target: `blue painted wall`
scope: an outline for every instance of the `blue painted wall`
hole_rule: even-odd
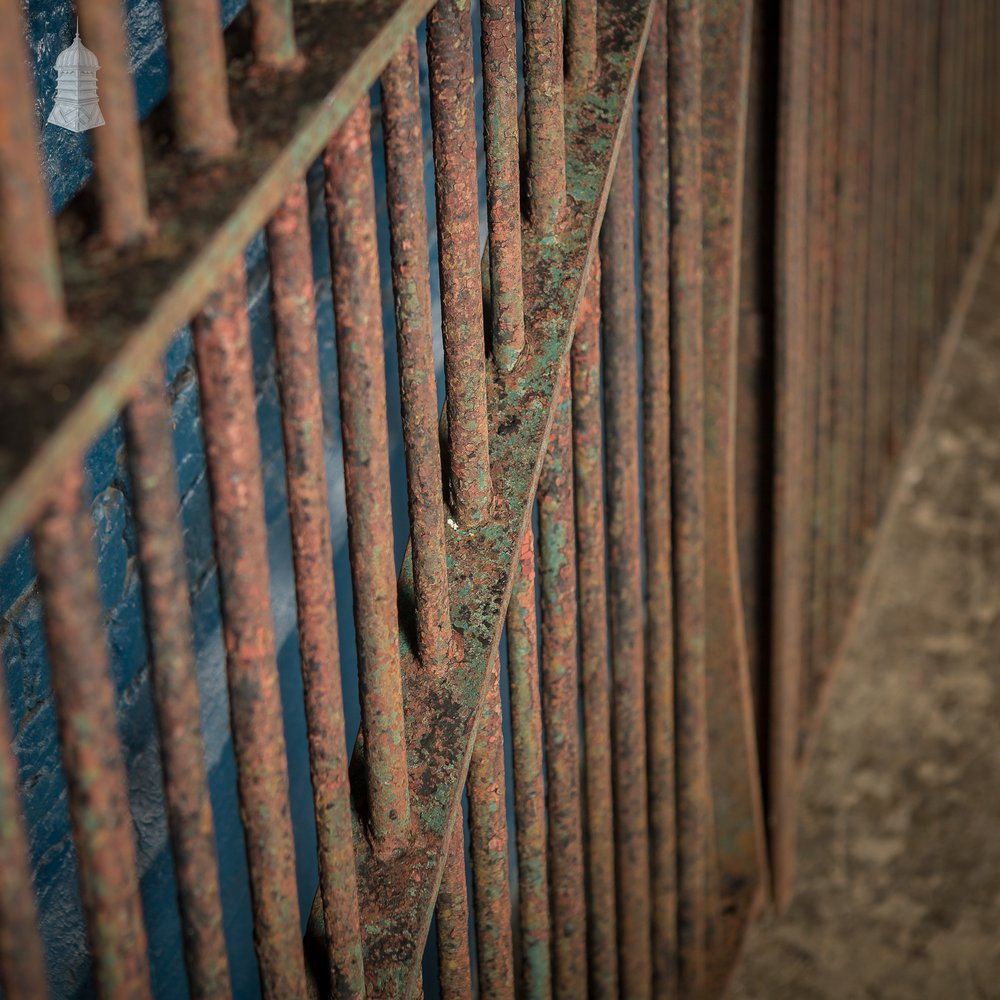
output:
[[[126,756],[156,996],[170,998],[187,996],[171,861],[166,832],[129,479],[120,420],[95,443],[86,459],[106,629],[118,696],[119,723]],[[17,755],[52,986],[56,998],[87,997],[92,991],[45,650],[42,618],[29,542],[23,539],[0,563],[0,648],[10,694]],[[260,995],[252,944],[250,903],[229,730],[218,593],[197,386],[189,330],[180,330],[165,357],[165,376],[173,408],[180,497],[202,698],[202,719],[220,859],[226,927],[235,996],[248,999]],[[285,504],[284,469],[269,306],[269,284],[264,237],[258,234],[246,253],[259,428],[262,446],[274,618],[282,690],[303,925],[316,887],[315,843],[296,633],[289,529]],[[315,167],[309,174],[320,351],[328,445],[328,468],[349,745],[353,744],[359,717],[350,578],[347,558],[334,333],[321,171]],[[393,507],[397,560],[401,559],[408,532],[384,198],[384,170],[378,126],[378,91],[373,92],[376,178],[385,317]],[[128,22],[139,107],[143,116],[165,97],[169,83],[158,0],[128,0]],[[50,110],[55,86],[54,59],[73,37],[75,16],[69,4],[29,0],[26,13],[41,124]],[[90,175],[89,137],[44,125],[42,133],[43,162],[57,213]],[[425,162],[431,223],[432,282],[438,328],[432,173],[428,155]],[[229,23],[243,0],[223,0],[223,21]],[[439,328],[436,343],[440,385],[441,350]],[[421,78],[426,97],[426,68],[422,59]]]

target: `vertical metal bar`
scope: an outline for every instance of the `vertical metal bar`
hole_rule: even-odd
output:
[[[653,996],[674,997],[677,989],[677,883],[675,701],[671,518],[669,235],[669,152],[667,140],[667,37],[666,4],[657,2],[640,74],[639,134],[642,325],[643,502],[646,569],[646,627],[645,644],[648,739],[651,907],[652,929]]]
[[[556,389],[556,405],[538,489],[542,696],[547,772],[549,856],[551,879],[553,954],[553,994],[558,999],[584,996],[587,988],[586,936],[578,716],[578,693],[576,571],[573,499],[570,380],[568,364]]]
[[[546,1000],[551,996],[551,926],[550,922],[544,779],[542,751],[542,715],[538,665],[534,538],[530,528],[522,538],[519,565],[507,611],[507,631],[518,882],[518,915],[520,958],[519,987],[524,996]]]
[[[209,796],[201,730],[201,715],[183,540],[178,515],[178,500],[170,410],[159,367],[139,385],[126,412],[129,468],[134,492],[143,595],[151,658],[151,675],[157,719],[167,813],[183,933],[184,955],[190,992],[194,998],[229,997],[230,985],[211,801]]]
[[[575,88],[585,87],[595,75],[598,61],[596,16],[597,12],[597,0],[567,0],[565,25],[566,73],[569,84]]]
[[[66,334],[66,322],[57,245],[48,196],[40,167],[34,103],[34,88],[30,73],[20,4],[14,0],[0,0],[0,108],[4,108],[0,118],[0,292],[3,317],[3,346],[12,357],[26,362],[44,357]]]
[[[507,0],[482,0],[482,66],[484,133],[489,224],[489,256],[492,350],[497,366],[505,373],[513,368],[524,345],[523,295],[521,261],[520,181],[518,151],[518,67],[516,38],[515,5]]]
[[[18,786],[18,767],[13,748],[6,684],[0,676],[0,987],[7,1000],[42,1000],[49,996],[44,953],[39,930],[29,851]],[[4,668],[0,659],[0,674]]]
[[[243,261],[237,263],[194,321],[194,341],[198,370],[227,659],[230,717],[254,911],[254,937],[263,994],[267,1000],[304,995],[306,988],[294,854],[294,841],[289,811],[287,764],[270,602],[267,541],[261,472],[260,440],[255,423],[256,412]]]
[[[479,995],[483,997],[514,998],[514,987],[511,904],[508,870],[508,845],[501,700],[499,686],[499,657],[494,657],[486,698],[481,711],[468,773],[470,832],[476,925]]]
[[[443,878],[436,902],[438,961],[442,1000],[465,1000],[472,995],[469,940],[469,924],[463,824],[460,812],[456,821],[443,871]]]
[[[350,555],[354,590],[354,606],[362,700],[362,724],[371,832],[378,847],[387,851],[400,845],[411,824],[398,633],[395,568],[390,500],[385,376],[368,98],[363,99],[324,150],[327,207],[329,215]]]
[[[114,247],[140,240],[149,228],[148,207],[135,87],[130,71],[128,45],[124,25],[124,12],[119,0],[79,0],[78,11],[82,36],[100,59],[100,98],[106,125],[93,131],[93,154],[101,208],[102,236]]]
[[[333,997],[363,997],[365,991],[352,830],[332,548],[325,469],[325,446],[317,344],[307,188],[302,180],[292,186],[267,228],[276,352],[282,408],[282,424],[297,603],[299,643],[309,744],[309,760],[316,820],[319,878]]]
[[[527,146],[527,193],[531,223],[542,233],[552,233],[565,206],[566,190],[563,55],[563,17],[562,4],[539,0],[522,0],[524,51],[525,107]]]
[[[381,78],[389,218],[392,246],[392,266],[403,429],[406,460],[416,606],[418,650],[424,665],[441,669],[446,665],[451,634],[444,532],[445,521],[432,324],[425,187],[423,177],[423,150],[416,40],[409,37],[387,66]]]
[[[295,39],[293,13],[293,0],[250,0],[253,23],[253,46],[255,61],[260,65],[273,69],[296,68],[302,58],[298,52]]]
[[[708,925],[713,916],[709,890],[712,821],[705,694],[704,435],[705,431],[702,290],[701,143],[702,6],[689,0],[675,0],[668,4],[668,65],[671,232],[671,381],[672,399],[674,584],[676,616],[675,659],[677,699],[677,814],[679,908],[678,931],[681,991],[696,994],[705,984]]]
[[[618,996],[618,974],[614,811],[612,785],[611,693],[608,665],[608,645],[601,397],[600,302],[601,279],[599,257],[594,257],[572,348],[573,455],[581,670],[583,687],[586,814],[587,919],[589,979],[592,996],[605,998]],[[672,809],[673,794],[665,789]]]
[[[139,893],[135,846],[128,800],[127,779],[117,727],[114,686],[110,675],[89,519],[83,507],[83,473],[76,466],[66,472],[32,532],[35,558],[42,595],[51,676],[88,939],[99,996],[104,1000],[128,1000],[151,997],[146,934]]]
[[[458,0],[439,0],[428,17],[427,46],[434,150],[442,327],[444,341],[452,511],[460,526],[478,524],[489,517],[492,493],[486,407],[481,264],[479,234],[470,6]]]
[[[164,0],[163,9],[167,34],[167,45],[171,68],[171,102],[176,140],[181,149],[210,158],[224,156],[233,150],[236,140],[236,130],[230,116],[226,64],[218,0]]]
[[[613,676],[614,800],[620,982],[623,995],[638,998],[651,996],[652,983],[649,827],[648,820],[645,673],[640,535],[637,342],[634,261],[633,161],[630,128],[626,130],[619,154],[600,237],[606,451],[608,550],[611,659]]]
[[[794,877],[795,843],[795,807],[798,779],[798,723],[802,646],[805,527],[802,516],[803,496],[802,465],[806,416],[802,391],[806,361],[804,284],[802,270],[805,252],[807,100],[810,57],[810,7],[795,0],[784,0],[782,10],[777,197],[778,208],[776,266],[783,275],[777,288],[775,367],[776,382],[772,639],[770,716],[769,817],[772,841],[772,874],[776,904],[783,908],[790,899]]]

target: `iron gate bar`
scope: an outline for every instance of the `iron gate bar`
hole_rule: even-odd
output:
[[[705,414],[704,393],[702,254],[703,227],[701,194],[702,50],[702,8],[695,0],[681,0],[668,6],[668,87],[671,221],[670,256],[672,459],[674,570],[677,793],[678,941],[680,990],[696,997],[704,989],[709,938],[714,922],[714,840],[708,760],[705,676]]]
[[[571,353],[574,492],[577,556],[580,651],[580,672],[583,690],[587,916],[589,983],[597,998],[618,995],[618,939],[617,932],[614,815],[612,776],[611,689],[608,668],[608,616],[604,510],[603,441],[601,398],[600,296],[601,280],[599,256],[593,259]]]
[[[586,917],[579,734],[579,676],[577,660],[577,611],[572,449],[572,400],[570,396],[570,365],[565,363],[554,390],[556,401],[538,487],[538,570],[540,581],[542,715],[545,747],[550,896],[552,920],[553,995],[559,1000],[579,997],[587,994]]]
[[[705,516],[707,733],[719,875],[720,915],[708,982],[720,991],[750,910],[766,877],[767,865],[756,734],[737,552],[736,483],[739,267],[744,195],[744,157],[751,49],[752,1],[744,0],[736,10],[730,0],[713,0],[706,4],[703,38],[704,94],[702,119],[705,388],[705,474],[707,483]]]
[[[230,989],[214,826],[200,723],[201,713],[183,538],[177,512],[179,504],[169,403],[160,368],[138,385],[125,417],[128,462],[134,496],[145,615],[149,637],[151,668],[168,826],[172,848],[186,969],[191,996],[197,1000],[229,997]]]
[[[43,599],[51,678],[84,915],[97,986],[102,1000],[145,1000],[151,996],[145,923],[143,918],[125,768],[117,725],[114,687],[110,672],[98,585],[96,564],[83,497],[83,473],[75,469],[63,474],[56,490],[51,491],[33,534],[34,552]]]
[[[459,813],[443,870],[442,879],[436,902],[438,966],[442,1000],[460,1000],[472,996],[472,979],[470,958],[465,841],[461,813]]]
[[[245,415],[254,413],[255,403],[244,266],[240,260],[194,321],[194,337],[222,611],[230,719],[253,908],[254,938],[263,995],[267,1000],[306,995],[305,969],[299,935],[299,901],[295,873],[294,840],[289,810],[287,762],[271,608],[259,432],[256,427],[246,428]]]
[[[675,996],[677,987],[677,877],[673,590],[672,576],[669,253],[669,152],[667,138],[667,16],[662,2],[655,13],[640,76],[639,149],[642,358],[642,451],[646,590],[645,655],[648,731],[648,777],[653,983],[654,996]]]
[[[651,996],[650,890],[646,709],[640,526],[636,302],[634,255],[633,161],[630,120],[626,140],[620,151],[601,232],[601,311],[607,505],[608,594],[613,701],[614,806],[620,979],[623,994],[637,998]]]
[[[6,357],[0,369],[0,550],[7,550],[30,526],[42,506],[45,487],[116,418],[138,380],[151,371],[179,328],[188,322],[281,203],[289,187],[303,176],[334,130],[342,123],[406,37],[414,32],[433,0],[373,0],[361,6],[349,0],[296,6],[296,32],[306,63],[300,72],[248,74],[231,93],[233,115],[241,142],[233,156],[212,166],[199,165],[179,151],[152,151],[153,135],[147,130],[147,184],[154,234],[140,246],[115,253],[78,238],[86,224],[80,206],[71,206],[58,220],[61,258],[72,336],[40,366]],[[17,262],[46,260],[44,196],[12,247],[5,236],[1,253],[16,255]],[[41,291],[31,291],[27,301],[42,309],[29,341],[54,329],[58,291],[56,262],[49,258]],[[37,182],[33,116],[23,131],[11,136],[26,158],[21,167]],[[21,38],[15,25],[3,40]],[[39,255],[26,253],[28,239]],[[19,106],[12,93],[8,109]]]
[[[545,798],[542,746],[542,716],[537,634],[534,537],[531,529],[525,531],[521,544],[518,566],[507,613],[507,634],[518,884],[518,913],[520,969],[518,984],[523,995],[545,1000],[551,996],[552,984],[551,934]]]
[[[417,791],[411,844],[390,860],[379,860],[372,852],[356,813],[354,824],[367,983],[370,996],[406,997],[418,982],[419,965],[471,751],[470,741],[483,696],[488,665],[497,648],[551,416],[553,391],[567,356],[614,159],[626,126],[624,110],[629,107],[648,28],[650,5],[619,0],[599,7],[598,32],[600,50],[605,56],[591,92],[572,95],[565,108],[570,205],[557,242],[545,241],[532,228],[523,232],[526,347],[513,378],[490,369],[487,386],[493,482],[497,485],[492,520],[474,530],[451,529],[447,534],[453,629],[458,633],[448,672],[432,675],[421,667],[404,634],[401,643],[410,786]],[[413,592],[410,555],[406,556],[400,582],[404,594]],[[322,917],[314,904],[309,937],[322,939]],[[359,742],[351,768],[363,766],[364,750]]]
[[[54,225],[40,167],[34,105],[34,81],[30,76],[20,4],[0,3],[0,78],[0,155],[0,270],[0,280],[3,284],[3,338],[0,342],[0,356],[7,355],[30,361],[44,355],[66,335],[66,322]],[[27,517],[10,532],[11,538],[0,538],[0,550],[5,550],[15,536],[27,529]],[[45,481],[44,476],[34,487],[40,492]],[[41,500],[35,504],[35,515],[40,510]],[[5,462],[0,457],[0,476]]]
[[[441,499],[442,467],[438,428],[439,416],[433,345],[426,200],[423,172],[412,166],[423,159],[417,44],[414,36],[406,40],[382,74],[382,106],[398,362],[415,587],[418,653],[426,668],[442,669],[447,662],[451,633],[444,534],[446,509]]]
[[[356,881],[351,834],[350,792],[340,662],[332,541],[325,470],[325,448],[309,222],[309,200],[305,181],[295,184],[267,228],[273,318],[295,580],[298,633],[316,826],[319,885],[327,930],[326,954],[337,978],[332,985],[336,997],[361,998],[365,993]]]

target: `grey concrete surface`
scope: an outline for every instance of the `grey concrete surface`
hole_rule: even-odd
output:
[[[751,929],[729,992],[731,1000],[850,1000],[856,998],[953,1000],[1000,997],[1000,409],[1000,249],[994,248],[939,396],[902,473],[899,498],[876,562],[872,585],[832,691],[800,797],[798,887],[790,909],[779,919],[764,919]]]

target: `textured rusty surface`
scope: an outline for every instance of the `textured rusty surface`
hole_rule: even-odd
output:
[[[451,632],[444,536],[445,521],[432,324],[425,186],[423,172],[414,166],[422,161],[423,151],[416,39],[408,38],[381,75],[385,142],[387,199],[392,245],[392,269],[403,429],[407,466],[407,479],[416,604],[418,652],[425,666],[441,669],[446,665]]]
[[[114,685],[109,670],[90,521],[83,505],[83,473],[77,468],[65,470],[56,490],[52,491],[33,533],[34,554],[42,596],[50,671],[89,948],[98,995],[103,999],[131,1000],[151,997],[146,932],[142,912],[126,774],[117,726]]]
[[[469,920],[466,867],[463,826],[459,815],[443,868],[442,880],[436,903],[438,965],[442,1000],[464,1000],[472,995],[472,980],[470,964]]]
[[[281,69],[294,68],[301,63],[296,44],[293,17],[293,0],[250,0],[253,23],[253,45],[255,62],[260,66],[270,69]]]
[[[585,87],[592,78],[596,70],[598,57],[597,46],[596,17],[597,0],[567,0],[565,23],[565,60],[567,84],[573,87]]]
[[[458,813],[471,748],[470,738],[484,693],[486,673],[500,639],[515,566],[534,495],[542,447],[547,435],[554,380],[566,361],[581,296],[582,277],[589,271],[600,207],[606,197],[609,165],[625,128],[621,113],[631,99],[648,24],[649,6],[620,0],[600,6],[598,26],[601,50],[608,53],[592,90],[567,101],[568,162],[574,206],[557,243],[545,242],[530,228],[523,233],[527,344],[515,380],[491,371],[488,386],[492,460],[497,493],[492,521],[474,529],[447,531],[453,630],[457,633],[447,671],[440,675],[424,670],[409,649],[402,650],[409,762],[414,814],[411,846],[388,864],[374,853],[356,816],[354,827],[368,992],[371,997],[402,997],[413,993],[442,869],[442,849]],[[314,906],[309,937],[322,936],[321,906]],[[409,556],[401,572],[401,588],[413,587]],[[357,744],[353,766],[364,767],[364,745]]]
[[[323,903],[331,979],[330,996],[342,999],[364,997],[364,983],[351,821],[343,698],[342,694],[332,545],[325,470],[325,448],[315,312],[308,195],[304,181],[294,185],[267,228],[276,357],[282,408],[282,424],[295,579],[299,644],[309,745],[309,759],[316,823],[320,893]]]
[[[610,610],[610,647],[613,679],[614,801],[617,866],[619,960],[622,994],[637,998],[651,996],[652,980],[650,929],[651,901],[647,777],[647,752],[639,468],[637,348],[633,188],[633,159],[630,141],[621,146],[600,238],[607,493],[608,595]]]
[[[470,838],[475,909],[478,983],[480,997],[514,998],[514,984],[511,897],[508,870],[508,833],[502,711],[499,684],[499,657],[495,657],[487,683],[488,688],[480,716],[469,767],[468,785]]]
[[[794,878],[795,802],[798,779],[798,723],[802,645],[805,538],[802,468],[806,419],[803,392],[806,362],[805,291],[802,269],[805,257],[806,159],[807,104],[801,99],[808,86],[810,23],[810,6],[792,1],[782,4],[781,52],[782,66],[779,84],[776,262],[784,275],[777,288],[775,346],[775,421],[772,630],[769,736],[768,826],[770,835],[773,894],[779,908],[788,903]]]
[[[482,0],[482,74],[489,238],[490,309],[493,359],[502,371],[511,371],[524,345],[523,293],[521,267],[520,170],[518,156],[518,64],[516,38],[515,6],[505,0]]]
[[[737,4],[713,0],[705,5],[702,143],[703,152],[705,443],[706,716],[722,914],[708,969],[708,988],[719,993],[767,868],[759,764],[737,552],[735,470],[739,300],[739,274],[752,10],[751,0]]]
[[[338,124],[346,118],[402,40],[412,34],[432,0],[332,0],[318,5],[296,5],[296,33],[307,63],[300,73],[248,74],[231,93],[232,111],[242,142],[225,163],[204,167],[179,150],[154,143],[151,129],[143,129],[147,144],[147,183],[154,234],[140,245],[117,253],[78,238],[90,223],[83,200],[62,213],[58,226],[72,337],[43,367],[11,362],[0,366],[0,548],[5,549],[29,528],[42,505],[46,486],[71,461],[78,460],[128,401],[137,381],[154,368],[178,328],[187,323],[280,204],[290,184],[302,177]],[[5,307],[25,316],[23,336],[8,329],[10,342],[20,340],[25,360],[58,337],[58,267],[42,231],[46,217],[44,192],[33,193],[40,170],[27,151],[34,148],[35,136],[25,110],[20,121],[13,98],[4,101],[0,129],[12,129],[16,147],[0,140],[0,151],[16,148],[18,154],[0,176],[19,179],[17,190],[27,194],[11,201],[25,215],[3,213],[3,219],[18,219],[16,268],[26,268],[17,303]],[[0,44],[13,43],[19,32],[12,21]],[[3,65],[20,66],[23,56],[13,54]],[[14,85],[15,77],[5,70],[1,86]],[[34,253],[22,253],[34,239]],[[27,304],[36,312],[22,314]]]
[[[30,75],[20,3],[6,2],[0,4],[0,143],[0,301],[2,306],[3,336],[0,346],[4,356],[0,371],[13,359],[29,362],[43,357],[67,334],[55,233],[49,210],[49,200],[39,160],[34,85]],[[15,527],[18,532],[27,527],[26,520]],[[25,434],[23,421],[18,435]]]
[[[140,383],[126,413],[129,468],[134,494],[143,594],[166,804],[182,928],[185,962],[191,996],[199,1000],[230,995],[230,987],[213,817],[205,767],[196,661],[192,641],[192,621],[179,508],[170,408],[161,373]]]
[[[263,994],[269,1000],[305,994],[306,985],[299,927],[299,903],[295,875],[294,841],[289,811],[287,766],[271,608],[259,434],[257,426],[243,264],[236,266],[193,322],[222,611],[232,735],[254,913],[254,937]]]
[[[518,887],[517,902],[520,966],[518,984],[523,995],[543,1000],[551,996],[552,978],[551,935],[541,707],[536,600],[534,535],[530,527],[522,538],[518,567],[507,614],[507,632]]]
[[[105,125],[92,131],[91,137],[97,192],[101,210],[101,236],[114,248],[141,240],[149,228],[148,203],[135,86],[131,76],[123,10],[120,0],[81,0],[77,6],[81,35],[100,60],[99,93]]]
[[[585,803],[585,838],[587,890],[588,975],[590,990],[595,997],[618,996],[618,971],[614,817],[612,782],[611,688],[608,667],[608,644],[601,396],[600,305],[600,261],[594,258],[572,348],[573,467],[579,610],[580,668],[583,692]]]
[[[410,830],[410,809],[397,616],[397,603],[389,474],[386,393],[368,99],[364,98],[324,151],[335,314],[349,544],[352,575],[366,769],[368,822],[379,851],[404,846]]]
[[[561,5],[542,0],[522,0],[526,136],[527,141],[526,186],[529,214],[533,226],[543,234],[552,234],[565,207],[567,191],[566,134],[564,114],[563,43],[563,14]]]
[[[674,641],[672,576],[669,253],[669,153],[667,139],[667,42],[666,3],[658,2],[640,77],[639,150],[639,222],[641,282],[643,523],[646,583],[646,630],[645,639],[650,847],[650,897],[654,996],[675,996],[677,988],[677,863]]]
[[[705,432],[703,332],[701,160],[702,6],[689,0],[668,2],[668,80],[671,218],[670,255],[672,454],[676,698],[678,934],[680,988],[690,996],[704,989],[709,926],[714,916],[710,882],[713,858],[711,785],[708,762],[705,663],[705,495],[704,444]]]
[[[569,365],[564,365],[555,387],[556,403],[538,489],[541,667],[552,922],[553,995],[557,998],[579,997],[587,993],[586,924],[578,705],[580,687],[577,648],[576,562],[572,454],[572,404]]]
[[[0,987],[8,1000],[43,1000],[49,995],[43,946],[37,923],[38,918],[27,837],[20,799],[17,762],[13,749],[6,680],[0,677]],[[4,665],[0,660],[0,672]]]
[[[486,380],[475,132],[471,5],[459,0],[440,0],[427,18],[427,51],[433,135],[440,289],[447,395],[448,437],[451,506],[455,520],[463,527],[482,523],[489,517],[492,492],[486,401]]]
[[[237,138],[229,108],[228,81],[222,35],[217,29],[219,14],[217,0],[164,0],[163,8],[172,78],[170,95],[175,139],[180,149],[208,158],[223,156],[232,152]]]

